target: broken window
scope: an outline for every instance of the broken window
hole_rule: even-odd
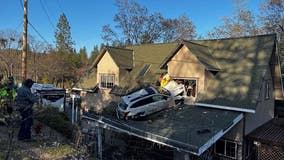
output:
[[[185,80],[185,83],[186,95],[190,97],[196,97],[197,87],[197,80]]]
[[[100,77],[100,87],[105,88],[112,88],[114,85],[114,81],[115,75],[113,74],[101,74]]]
[[[185,95],[188,97],[195,97],[193,98],[197,97],[197,79],[173,79],[179,83],[182,83],[184,85],[185,91]]]
[[[236,159],[237,155],[237,143],[232,141],[224,140],[218,140],[215,144],[215,152],[217,155],[221,155],[222,156],[231,158]]]

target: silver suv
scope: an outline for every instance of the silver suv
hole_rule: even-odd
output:
[[[116,111],[117,113],[117,117],[120,119],[126,119],[126,120],[130,118],[132,119],[136,119],[142,117],[144,117],[151,114],[162,110],[165,109],[170,106],[174,106],[175,104],[175,97],[171,96],[171,93],[167,90],[163,88],[155,88],[151,86],[145,88],[132,93],[128,95],[122,97],[120,102],[119,103]]]

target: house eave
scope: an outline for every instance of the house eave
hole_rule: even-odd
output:
[[[193,104],[198,106],[205,107],[220,109],[227,110],[236,111],[250,113],[255,113],[255,110],[251,109],[244,108],[238,107],[227,106],[217,105],[212,104],[200,103],[195,103]]]
[[[234,119],[232,124],[227,128],[224,130],[220,131],[206,143],[200,148],[199,147],[198,155],[201,155],[203,153],[218,140],[229,131],[230,131],[232,127],[233,127],[242,120],[244,116],[243,117],[243,113],[242,112],[239,116]]]

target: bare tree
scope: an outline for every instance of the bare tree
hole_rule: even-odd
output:
[[[3,30],[1,31],[0,32],[0,57],[1,61],[0,66],[2,71],[0,72],[4,72],[6,76],[9,76],[14,74],[15,72],[15,67],[19,65],[19,59],[17,58],[20,58],[19,50],[18,50],[20,47],[19,43],[20,43],[21,36],[18,32],[11,30]]]
[[[235,6],[235,10],[234,14],[229,17],[226,17],[222,18],[222,20],[224,24],[220,26],[216,27],[214,27],[213,31],[209,32],[208,35],[211,38],[218,38],[237,37],[248,36],[260,34],[262,33],[262,31],[258,26],[256,23],[255,16],[251,11],[246,8],[246,0],[234,0]]]
[[[260,20],[262,23],[265,33],[275,33],[279,31],[279,26],[281,22],[282,19],[283,21],[284,11],[284,0],[266,0],[265,2],[260,5],[260,12],[261,10]]]
[[[102,35],[102,39],[111,44],[118,46],[123,45],[134,44],[151,43],[164,41],[165,42],[170,42],[175,41],[178,39],[191,39],[195,37],[195,27],[186,15],[183,15],[176,19],[167,19],[163,17],[160,13],[149,14],[147,8],[139,5],[138,3],[133,0],[116,0],[116,5],[118,8],[118,12],[114,18],[114,22],[116,22],[115,28],[118,30],[114,31],[110,25],[103,26]]]
[[[167,19],[163,20],[162,24],[163,28],[162,30],[163,32],[163,36],[162,38],[164,42],[171,42],[176,41],[180,39],[185,39],[190,40],[196,38],[195,27],[194,25],[187,15],[183,15],[176,19]]]

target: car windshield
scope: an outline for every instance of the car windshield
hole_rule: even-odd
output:
[[[155,91],[150,87],[145,88],[146,92],[147,91],[149,95],[151,94],[155,94]]]
[[[128,105],[125,103],[123,99],[119,102],[119,107],[124,110],[126,109]]]
[[[166,89],[162,87],[155,87],[155,88],[160,94],[164,94],[170,96],[171,96],[170,92]]]

